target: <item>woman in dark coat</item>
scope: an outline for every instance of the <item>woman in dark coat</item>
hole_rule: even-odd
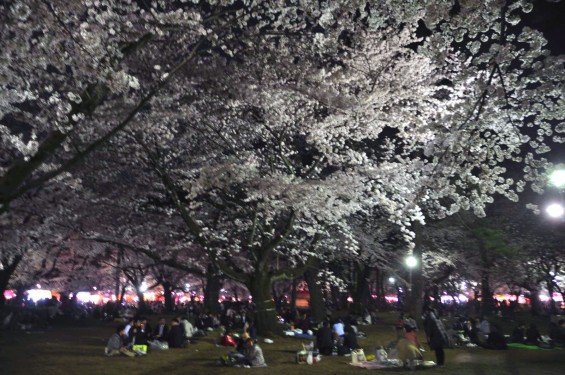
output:
[[[427,338],[428,343],[431,349],[435,351],[436,359],[438,366],[443,367],[445,362],[444,347],[448,345],[449,341],[447,334],[442,322],[438,319],[433,308],[424,313],[424,328]]]

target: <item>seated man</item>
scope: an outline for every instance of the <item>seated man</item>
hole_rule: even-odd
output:
[[[153,333],[153,340],[163,341],[167,341],[169,328],[168,327],[164,318],[159,318],[158,324],[157,325]]]
[[[248,338],[246,342],[244,354],[247,362],[249,366],[254,367],[268,367],[264,359],[263,353],[261,348],[255,342],[252,338]]]
[[[500,328],[497,324],[493,324],[489,335],[487,341],[486,347],[490,349],[501,350],[507,349],[506,339],[502,333]]]
[[[183,348],[187,345],[185,345],[184,333],[182,328],[177,318],[173,318],[171,322],[171,327],[168,333],[167,340],[169,348]]]
[[[334,345],[332,336],[332,332],[330,327],[330,323],[327,321],[325,321],[322,328],[319,329],[316,334],[316,340],[318,349],[320,354],[325,355],[331,355],[333,350]]]
[[[523,322],[519,322],[517,326],[514,330],[510,336],[508,341],[512,343],[524,343],[526,334],[526,327],[524,323]]]
[[[118,326],[115,333],[109,339],[105,349],[105,355],[110,356],[124,355],[130,357],[135,357],[136,354],[128,349],[124,344],[124,340],[127,336],[125,332],[125,325],[122,324]]]
[[[549,330],[549,336],[554,343],[557,344],[565,344],[565,320],[563,319],[559,319],[557,323],[552,323]]]
[[[335,338],[339,338],[344,336],[345,332],[344,331],[344,325],[342,320],[340,319],[338,319],[334,325],[333,324],[332,331],[333,333]]]
[[[186,316],[182,316],[184,317],[181,317],[181,322],[180,322],[184,329],[184,336],[186,340],[188,340],[193,337],[194,331],[194,327],[191,323]]]
[[[535,324],[536,323],[531,323],[529,327],[526,331],[526,337],[525,344],[530,345],[538,345],[542,341],[540,332],[538,330]]]
[[[357,340],[357,336],[354,330],[351,325],[348,324],[344,326],[344,332],[343,345],[350,350],[354,350],[359,348],[358,342]]]

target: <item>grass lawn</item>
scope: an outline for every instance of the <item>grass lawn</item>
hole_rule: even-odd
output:
[[[67,375],[71,374],[88,375],[94,374],[121,375],[232,374],[241,373],[277,375],[306,374],[356,374],[370,372],[412,373],[404,370],[366,370],[348,365],[349,357],[323,357],[321,362],[311,366],[294,364],[295,354],[306,341],[292,338],[276,338],[274,344],[261,343],[269,368],[246,369],[218,367],[215,361],[229,350],[214,345],[218,333],[214,332],[185,349],[151,352],[146,357],[104,357],[103,350],[107,339],[113,332],[116,324],[93,321],[87,321],[79,325],[61,324],[43,333],[0,332],[0,375]],[[491,351],[478,348],[446,349],[446,367],[418,371],[437,374],[485,374],[536,375],[565,374],[565,349],[543,350],[512,349],[505,351]],[[373,353],[378,344],[384,344],[396,338],[392,323],[397,315],[383,315],[383,319],[377,325],[360,327],[369,337],[358,340],[366,354]],[[433,353],[429,351],[425,353],[425,360],[435,360]],[[425,343],[425,338],[420,334],[420,340]]]

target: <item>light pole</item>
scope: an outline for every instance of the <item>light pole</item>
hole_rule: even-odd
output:
[[[546,212],[550,217],[555,218],[560,218],[564,216],[565,210],[563,206],[559,203],[552,203],[546,207]]]
[[[550,174],[548,178],[549,184],[556,188],[559,193],[561,202],[557,203],[557,202],[552,203],[546,206],[545,210],[548,215],[552,218],[556,219],[564,217],[565,212],[565,208],[563,204],[563,190],[565,187],[565,170],[562,166],[553,170]]]
[[[412,290],[412,269],[416,267],[418,264],[418,260],[414,255],[410,255],[405,259],[405,263],[408,268],[409,272],[409,274],[408,293],[410,294]]]
[[[550,174],[549,179],[549,181],[551,184],[559,189],[562,189],[565,185],[565,169],[559,168],[560,169],[556,169]]]
[[[561,164],[551,172],[548,178],[549,185],[552,185],[558,191],[560,202],[554,202],[546,206],[545,211],[552,219],[558,219],[563,223],[565,220],[565,212],[564,197],[563,193],[565,192],[565,165]],[[551,306],[551,314],[557,313],[555,302],[553,295],[553,286],[555,283],[555,273],[550,271],[549,274],[549,280],[546,280]]]

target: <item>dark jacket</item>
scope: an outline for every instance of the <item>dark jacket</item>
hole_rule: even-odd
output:
[[[426,315],[424,322],[424,328],[430,348],[434,350],[441,349],[449,345],[448,337],[442,322],[435,317],[434,313],[431,312]]]
[[[169,328],[165,323],[163,326],[162,334],[163,335],[159,336],[159,333],[161,325],[157,325],[153,333],[154,338],[160,341],[167,341],[168,336],[169,332]]]
[[[352,327],[349,325],[345,325],[344,330],[345,333],[343,341],[343,345],[348,348],[354,350],[359,348],[359,347],[356,334]]]
[[[184,344],[185,340],[184,339],[184,335],[182,327],[179,325],[173,325],[168,333],[167,342],[168,340],[169,348],[181,348],[185,346]]]
[[[331,328],[327,326],[324,326],[317,331],[316,336],[317,346],[320,354],[325,355],[331,355],[334,346],[333,341],[333,337]]]

